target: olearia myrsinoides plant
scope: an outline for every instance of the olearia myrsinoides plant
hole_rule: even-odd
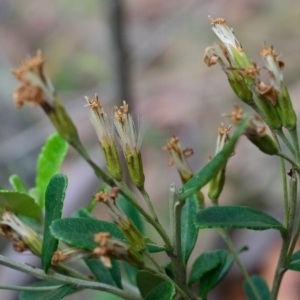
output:
[[[107,114],[97,96],[91,99],[86,98],[92,124],[95,128],[106,166],[106,171],[93,162],[81,141],[75,126],[59,98],[50,80],[44,73],[44,60],[39,50],[36,56],[25,61],[13,74],[21,84],[12,95],[18,109],[25,103],[33,106],[40,105],[58,132],[49,137],[38,158],[35,188],[28,189],[18,175],[12,175],[9,179],[13,190],[0,190],[1,219],[0,224],[1,233],[13,242],[14,249],[19,252],[28,251],[41,258],[42,269],[21,263],[0,255],[0,264],[34,276],[42,280],[39,284],[28,287],[12,286],[0,286],[4,289],[20,290],[22,299],[61,299],[70,294],[86,289],[108,292],[129,300],[148,299],[207,299],[211,290],[223,279],[235,261],[244,277],[244,290],[249,300],[276,300],[284,273],[290,269],[300,271],[300,251],[294,251],[300,232],[300,218],[297,212],[297,177],[300,171],[300,155],[297,131],[297,119],[282,73],[284,65],[272,46],[264,45],[260,55],[269,76],[269,82],[263,82],[261,75],[262,67],[249,59],[235,35],[222,18],[211,20],[212,29],[221,40],[205,50],[204,62],[209,66],[219,63],[237,97],[256,112],[253,116],[246,114],[237,104],[231,113],[225,114],[236,128],[222,124],[219,128],[215,153],[200,171],[195,172],[187,160],[193,153],[192,149],[183,149],[177,136],[171,137],[164,149],[170,156],[170,165],[174,165],[178,171],[182,182],[180,188],[171,183],[169,190],[169,212],[170,228],[164,228],[145,188],[145,177],[141,149],[143,129],[136,125],[125,101],[121,107],[114,107],[114,114]],[[234,153],[239,151],[237,141],[244,134],[262,153],[279,157],[281,167],[283,188],[283,223],[262,211],[246,206],[220,206],[220,199],[226,180],[227,163],[234,159]],[[249,274],[238,254],[248,248],[235,249],[228,233],[228,228],[244,228],[252,230],[262,230],[275,229],[281,234],[282,246],[272,285],[268,286],[263,278],[257,274]],[[63,203],[68,182],[67,177],[58,173],[69,143],[93,169],[96,175],[104,184],[87,207],[78,209],[69,218],[62,218]],[[199,231],[204,228],[215,228],[229,248],[200,253],[188,271],[187,264],[196,243]],[[147,205],[146,210],[137,196],[126,183],[117,144],[118,140],[122,149],[131,183],[138,189]],[[105,222],[94,217],[92,213],[95,205],[103,206],[113,222]],[[145,236],[144,221],[157,232],[154,242]],[[153,255],[157,252],[165,252],[168,262],[162,266]],[[206,206],[202,189],[207,184],[211,205]],[[77,271],[77,264],[67,265],[71,260],[84,262],[85,271]],[[287,147],[289,153],[282,153],[280,141]]]

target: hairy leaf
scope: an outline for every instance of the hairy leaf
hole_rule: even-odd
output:
[[[252,277],[251,275],[251,280],[256,289],[257,293],[257,297],[256,295],[253,291],[249,282],[245,280],[244,283],[244,289],[249,300],[270,300],[270,296],[271,297],[269,289],[264,279],[261,277],[257,275],[253,275]]]
[[[45,217],[44,234],[43,241],[42,254],[41,258],[43,269],[47,272],[51,264],[52,255],[57,249],[58,244],[58,240],[54,237],[52,235],[50,231],[50,226],[52,222],[61,218],[62,213],[63,203],[68,182],[66,176],[61,174],[55,174],[51,179],[47,188],[46,192],[45,213]]]

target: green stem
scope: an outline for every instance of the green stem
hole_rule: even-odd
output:
[[[281,127],[280,129],[276,129],[275,132],[281,139],[285,145],[286,145],[289,150],[293,155],[294,157],[295,155],[295,151],[289,140],[288,140],[283,131]]]
[[[292,170],[290,181],[289,207],[289,210],[287,226],[286,228],[287,230],[285,235],[282,235],[283,241],[279,259],[278,262],[274,277],[271,294],[271,300],[276,300],[277,298],[281,282],[284,274],[286,270],[286,263],[287,265],[289,255],[288,254],[289,246],[293,229],[295,214],[297,199],[297,178],[295,173],[296,172]]]
[[[73,269],[63,264],[59,264],[56,266],[52,266],[55,270],[61,274],[72,277],[84,280],[91,281],[93,281],[89,277],[84,275]]]
[[[221,230],[223,229],[219,230],[221,236],[227,245],[241,271],[242,272],[245,279],[248,283],[254,294],[256,299],[258,300],[262,300],[255,286],[252,281],[248,272],[241,261],[231,240],[226,230]]]
[[[283,224],[285,228],[287,227],[288,219],[289,206],[288,199],[288,190],[287,185],[286,170],[284,160],[281,156],[280,158],[281,172],[283,188],[284,198],[284,219]],[[277,145],[279,150],[281,151],[281,147],[277,136],[273,131],[273,136]]]
[[[120,190],[120,194],[121,194],[138,210],[148,223],[150,223],[156,230],[160,235],[165,243],[166,247],[170,249],[172,248],[171,242],[166,232],[163,227],[152,218],[140,205],[133,194],[129,189],[124,181],[121,181],[120,184],[122,189]]]
[[[0,264],[5,266],[28,274],[40,279],[50,281],[55,281],[67,284],[73,285],[81,289],[85,288],[103,291],[114,294],[122,298],[130,300],[142,300],[142,298],[138,295],[124,290],[120,290],[120,289],[111,285],[106,284],[93,281],[88,281],[62,275],[54,272],[50,270],[47,275],[42,269],[32,267],[28,265],[14,261],[0,254]]]
[[[150,198],[148,194],[144,188],[145,187],[143,187],[139,189],[147,205],[154,220],[158,223],[159,223],[158,218],[152,203]]]
[[[297,162],[294,161],[283,153],[282,152],[278,152],[276,155],[284,159],[290,163],[292,164],[292,165],[298,173],[300,171],[299,164],[298,166]]]
[[[111,186],[115,186],[115,183],[112,177],[111,177],[107,174],[92,161],[88,153],[82,144],[79,138],[77,138],[70,142],[70,143],[77,151],[87,163],[91,166],[95,173],[97,177],[101,179],[106,183]]]
[[[290,135],[291,135],[294,146],[295,152],[295,156],[297,164],[299,164],[300,166],[300,153],[299,142],[297,132],[297,128],[295,127],[294,129],[290,130],[289,131]]]
[[[34,286],[30,287],[22,286],[4,285],[0,285],[0,289],[6,290],[23,291],[38,291],[36,292],[43,291],[47,291],[55,289],[58,289],[64,285],[43,286],[38,287]]]

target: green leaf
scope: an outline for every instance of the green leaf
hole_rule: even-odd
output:
[[[6,190],[0,190],[0,206],[2,209],[6,209],[13,212],[17,214],[21,214],[25,216],[39,220],[41,219],[41,209],[35,202],[33,198],[28,195],[28,194],[16,191]]]
[[[182,210],[181,217],[182,222],[181,227],[181,235],[182,253],[185,264],[187,264],[189,258],[193,250],[197,240],[198,234],[198,228],[196,228],[195,223],[196,219],[196,215],[199,210],[199,207],[197,198],[195,194],[194,195],[188,198],[185,203]]]
[[[88,267],[92,272],[98,281],[103,283],[111,285],[115,285],[115,283],[108,268],[104,266],[102,262],[98,259],[84,259],[85,262]]]
[[[109,271],[113,279],[117,286],[121,289],[123,288],[122,285],[121,271],[120,268],[119,261],[115,260],[111,260],[112,266],[113,267],[109,269]]]
[[[210,252],[205,252],[200,255],[195,261],[193,265],[188,283],[188,285],[191,285],[202,278],[205,274],[214,269],[225,263],[227,257],[227,253],[225,250],[219,249],[221,250],[217,250]]]
[[[75,290],[73,286],[69,285],[60,285],[56,282],[49,282],[41,281],[43,282],[38,282],[33,284],[32,286],[37,287],[54,286],[58,287],[56,289],[45,291],[25,291],[21,292],[19,296],[19,300],[59,300],[70,294],[75,292]]]
[[[150,253],[156,253],[165,251],[167,248],[164,246],[159,245],[155,244],[152,242],[151,241],[149,242],[146,240],[150,240],[146,238],[145,237],[147,244],[147,248]]]
[[[58,240],[54,237],[52,235],[50,231],[50,226],[52,222],[61,218],[64,198],[65,198],[65,193],[68,183],[67,176],[60,174],[55,174],[51,179],[48,186],[46,191],[45,214],[45,220],[43,242],[41,261],[43,267],[46,273],[51,265],[52,254],[57,250]]]
[[[140,214],[136,208],[130,203],[121,195],[119,195],[117,202],[123,211],[133,222],[140,232],[144,233],[144,226],[142,218]]]
[[[196,225],[200,228],[245,228],[255,230],[259,230],[276,229],[284,232],[285,230],[279,222],[271,216],[265,213],[250,207],[242,206],[214,206],[202,210],[197,214],[196,219]]]
[[[42,197],[40,205],[42,207],[44,207],[45,196],[45,192],[47,187],[50,180],[55,174],[59,172],[60,168],[68,149],[68,143],[57,133],[53,133],[55,134],[50,135],[42,149],[39,155],[37,163],[37,169],[36,186],[40,189]]]
[[[234,150],[236,144],[239,138],[245,131],[249,125],[249,120],[250,120],[248,115],[246,115],[241,123],[237,128],[230,139],[224,147],[222,151],[221,151],[208,163],[193,177],[183,186],[182,192],[179,196],[179,199],[183,200],[190,196],[195,192],[199,190],[208,183],[211,179],[215,177],[221,169],[226,163],[228,159],[232,154]]]
[[[159,277],[154,275],[151,273],[147,271],[142,271],[144,270],[137,272],[137,279],[136,277],[137,283],[137,285],[140,291],[143,298],[152,290],[160,284],[166,281],[164,281],[164,280]],[[161,298],[157,298],[155,299],[159,299]]]
[[[259,297],[256,297],[248,281],[244,281],[244,289],[249,300],[270,300],[270,296],[271,297],[269,289],[264,279],[261,277],[257,275],[253,275],[252,277],[251,275],[251,280],[257,291]]]
[[[95,219],[89,218],[65,218],[60,220],[54,221],[50,227],[51,232],[54,237],[67,243],[73,246],[89,250],[93,250],[98,244],[94,240],[94,234],[101,232],[109,232],[113,238],[119,239],[123,241],[126,241],[123,234],[116,225],[111,223]]]
[[[40,189],[36,187],[32,188],[28,190],[28,194],[33,198],[36,204],[40,207],[39,203],[40,204],[41,203],[42,199],[44,196],[42,198],[42,195]]]
[[[139,270],[138,269],[133,267],[125,261],[122,262],[123,268],[127,276],[127,280],[133,285],[136,286],[136,280],[137,274]]]
[[[85,208],[82,207],[78,209],[72,213],[71,217],[74,218],[94,218],[94,216]]]
[[[22,192],[27,193],[27,189],[26,189],[25,185],[22,180],[18,175],[14,174],[9,177],[9,181],[13,189],[19,192]]]
[[[287,267],[288,269],[296,271],[298,271],[299,273],[300,269],[300,250],[298,250],[298,251],[294,253],[291,257],[290,261]]]
[[[148,293],[145,298],[145,300],[172,300],[174,295],[175,295],[175,288],[173,284],[169,282],[162,282]]]

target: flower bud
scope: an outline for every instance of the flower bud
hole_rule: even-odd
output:
[[[209,190],[208,195],[211,200],[213,204],[217,205],[219,197],[223,189],[225,183],[226,175],[225,177],[227,161],[224,166],[218,173],[209,183]],[[217,155],[224,147],[229,139],[229,134],[231,127],[232,126],[226,127],[222,124],[221,125],[218,130],[219,133],[218,136],[215,155]]]

